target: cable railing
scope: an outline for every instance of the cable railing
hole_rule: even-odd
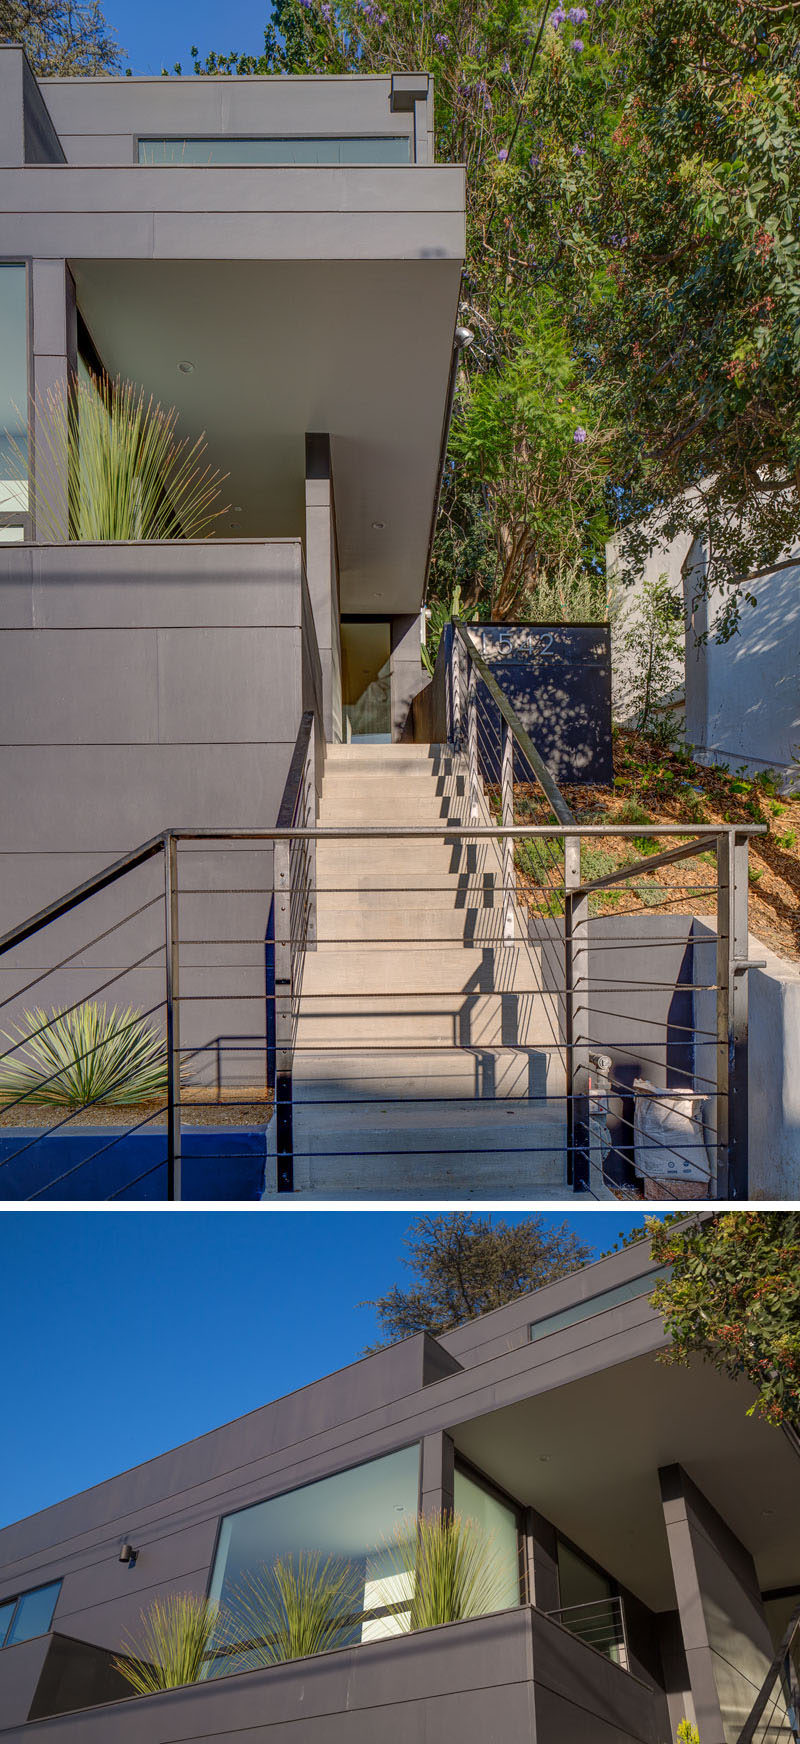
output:
[[[623,1601],[620,1595],[612,1595],[606,1598],[565,1607],[546,1614],[583,1642],[627,1672],[630,1667]]]
[[[800,1608],[794,1612],[745,1723],[738,1736],[737,1744],[800,1744]]]
[[[0,944],[0,1116],[0,1197],[357,1197],[540,1199],[574,1193],[726,1198],[747,1194],[746,1049],[747,843],[756,826],[579,823],[468,633],[457,625],[449,664],[446,743],[383,748],[329,746],[320,783],[315,718],[303,716],[274,828],[166,830],[6,934]],[[157,1092],[138,1096],[133,1061],[111,1088],[46,1102],[54,1084],[10,1092],[2,1073],[57,1031],[64,1017],[113,1000],[122,1018],[147,1024],[159,1045]],[[105,1043],[90,1040],[84,1051],[103,1060]],[[48,1068],[57,1090],[64,1073],[57,1061]],[[606,864],[609,838],[623,857]]]
[[[496,817],[506,831],[503,863],[504,937],[513,942],[518,919],[538,948],[552,995],[549,1011],[553,1048],[561,1064],[566,1114],[568,1174],[572,1186],[585,1186],[600,1173],[621,1194],[642,1180],[646,1197],[747,1197],[747,1084],[748,839],[763,826],[579,823],[465,624],[454,622],[445,679],[447,737],[464,770],[471,819]],[[517,823],[550,820],[554,828],[535,838],[511,835]],[[683,960],[674,964],[683,938]]]

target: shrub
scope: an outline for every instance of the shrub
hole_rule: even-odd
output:
[[[410,1602],[394,1619],[402,1631],[412,1631],[488,1614],[504,1605],[504,1576],[494,1541],[478,1523],[459,1515],[441,1516],[423,1516],[412,1525],[400,1527],[388,1546],[386,1556],[393,1575],[408,1582],[409,1570],[414,1571]]]
[[[140,1696],[197,1682],[205,1666],[218,1620],[218,1606],[189,1593],[180,1593],[156,1600],[141,1615],[138,1636],[123,1646],[122,1654],[114,1660],[115,1668]]]
[[[49,391],[36,404],[37,452],[36,512],[38,537],[57,544],[67,540],[106,541],[193,539],[209,536],[216,518],[227,511],[216,506],[224,477],[201,462],[206,448],[205,437],[179,439],[176,434],[177,411],[165,409],[131,382],[91,376],[73,383],[68,393],[61,387]],[[16,470],[27,476],[27,460],[13,445]]]
[[[295,1562],[291,1554],[242,1577],[228,1599],[228,1614],[223,1636],[231,1647],[240,1646],[249,1667],[266,1666],[327,1652],[350,1640],[363,1615],[363,1581],[358,1570],[345,1559],[333,1557],[323,1561],[318,1553],[300,1552]]]
[[[88,1001],[72,1009],[47,1012],[39,1009],[24,1014],[25,1027],[15,1026],[15,1034],[0,1031],[13,1046],[0,1061],[0,1099],[23,1100],[36,1104],[67,1105],[77,1109],[99,1101],[128,1105],[161,1097],[167,1089],[167,1054],[164,1038],[133,1008],[107,1010],[105,1004]]]

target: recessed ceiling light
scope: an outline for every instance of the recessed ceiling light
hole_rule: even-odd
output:
[[[229,522],[229,529],[238,529],[241,525],[241,521],[236,520]]]
[[[237,515],[242,513],[242,505],[233,505],[233,513],[237,514]]]
[[[383,530],[386,524],[382,521],[373,521],[371,525],[372,525],[373,530]]]
[[[178,369],[181,373],[189,375],[194,372],[195,365],[190,360],[183,360],[178,363]]]

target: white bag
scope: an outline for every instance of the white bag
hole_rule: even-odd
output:
[[[701,1112],[704,1097],[689,1087],[660,1089],[644,1079],[635,1079],[633,1087],[635,1099],[634,1122],[634,1162],[637,1173],[652,1178],[709,1183],[711,1170],[703,1135]]]

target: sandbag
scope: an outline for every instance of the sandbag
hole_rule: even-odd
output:
[[[634,1121],[634,1162],[637,1173],[655,1180],[703,1184],[707,1187],[710,1181],[711,1168],[704,1140],[701,1113],[704,1098],[690,1087],[659,1089],[646,1079],[635,1079],[633,1089],[635,1098]]]

